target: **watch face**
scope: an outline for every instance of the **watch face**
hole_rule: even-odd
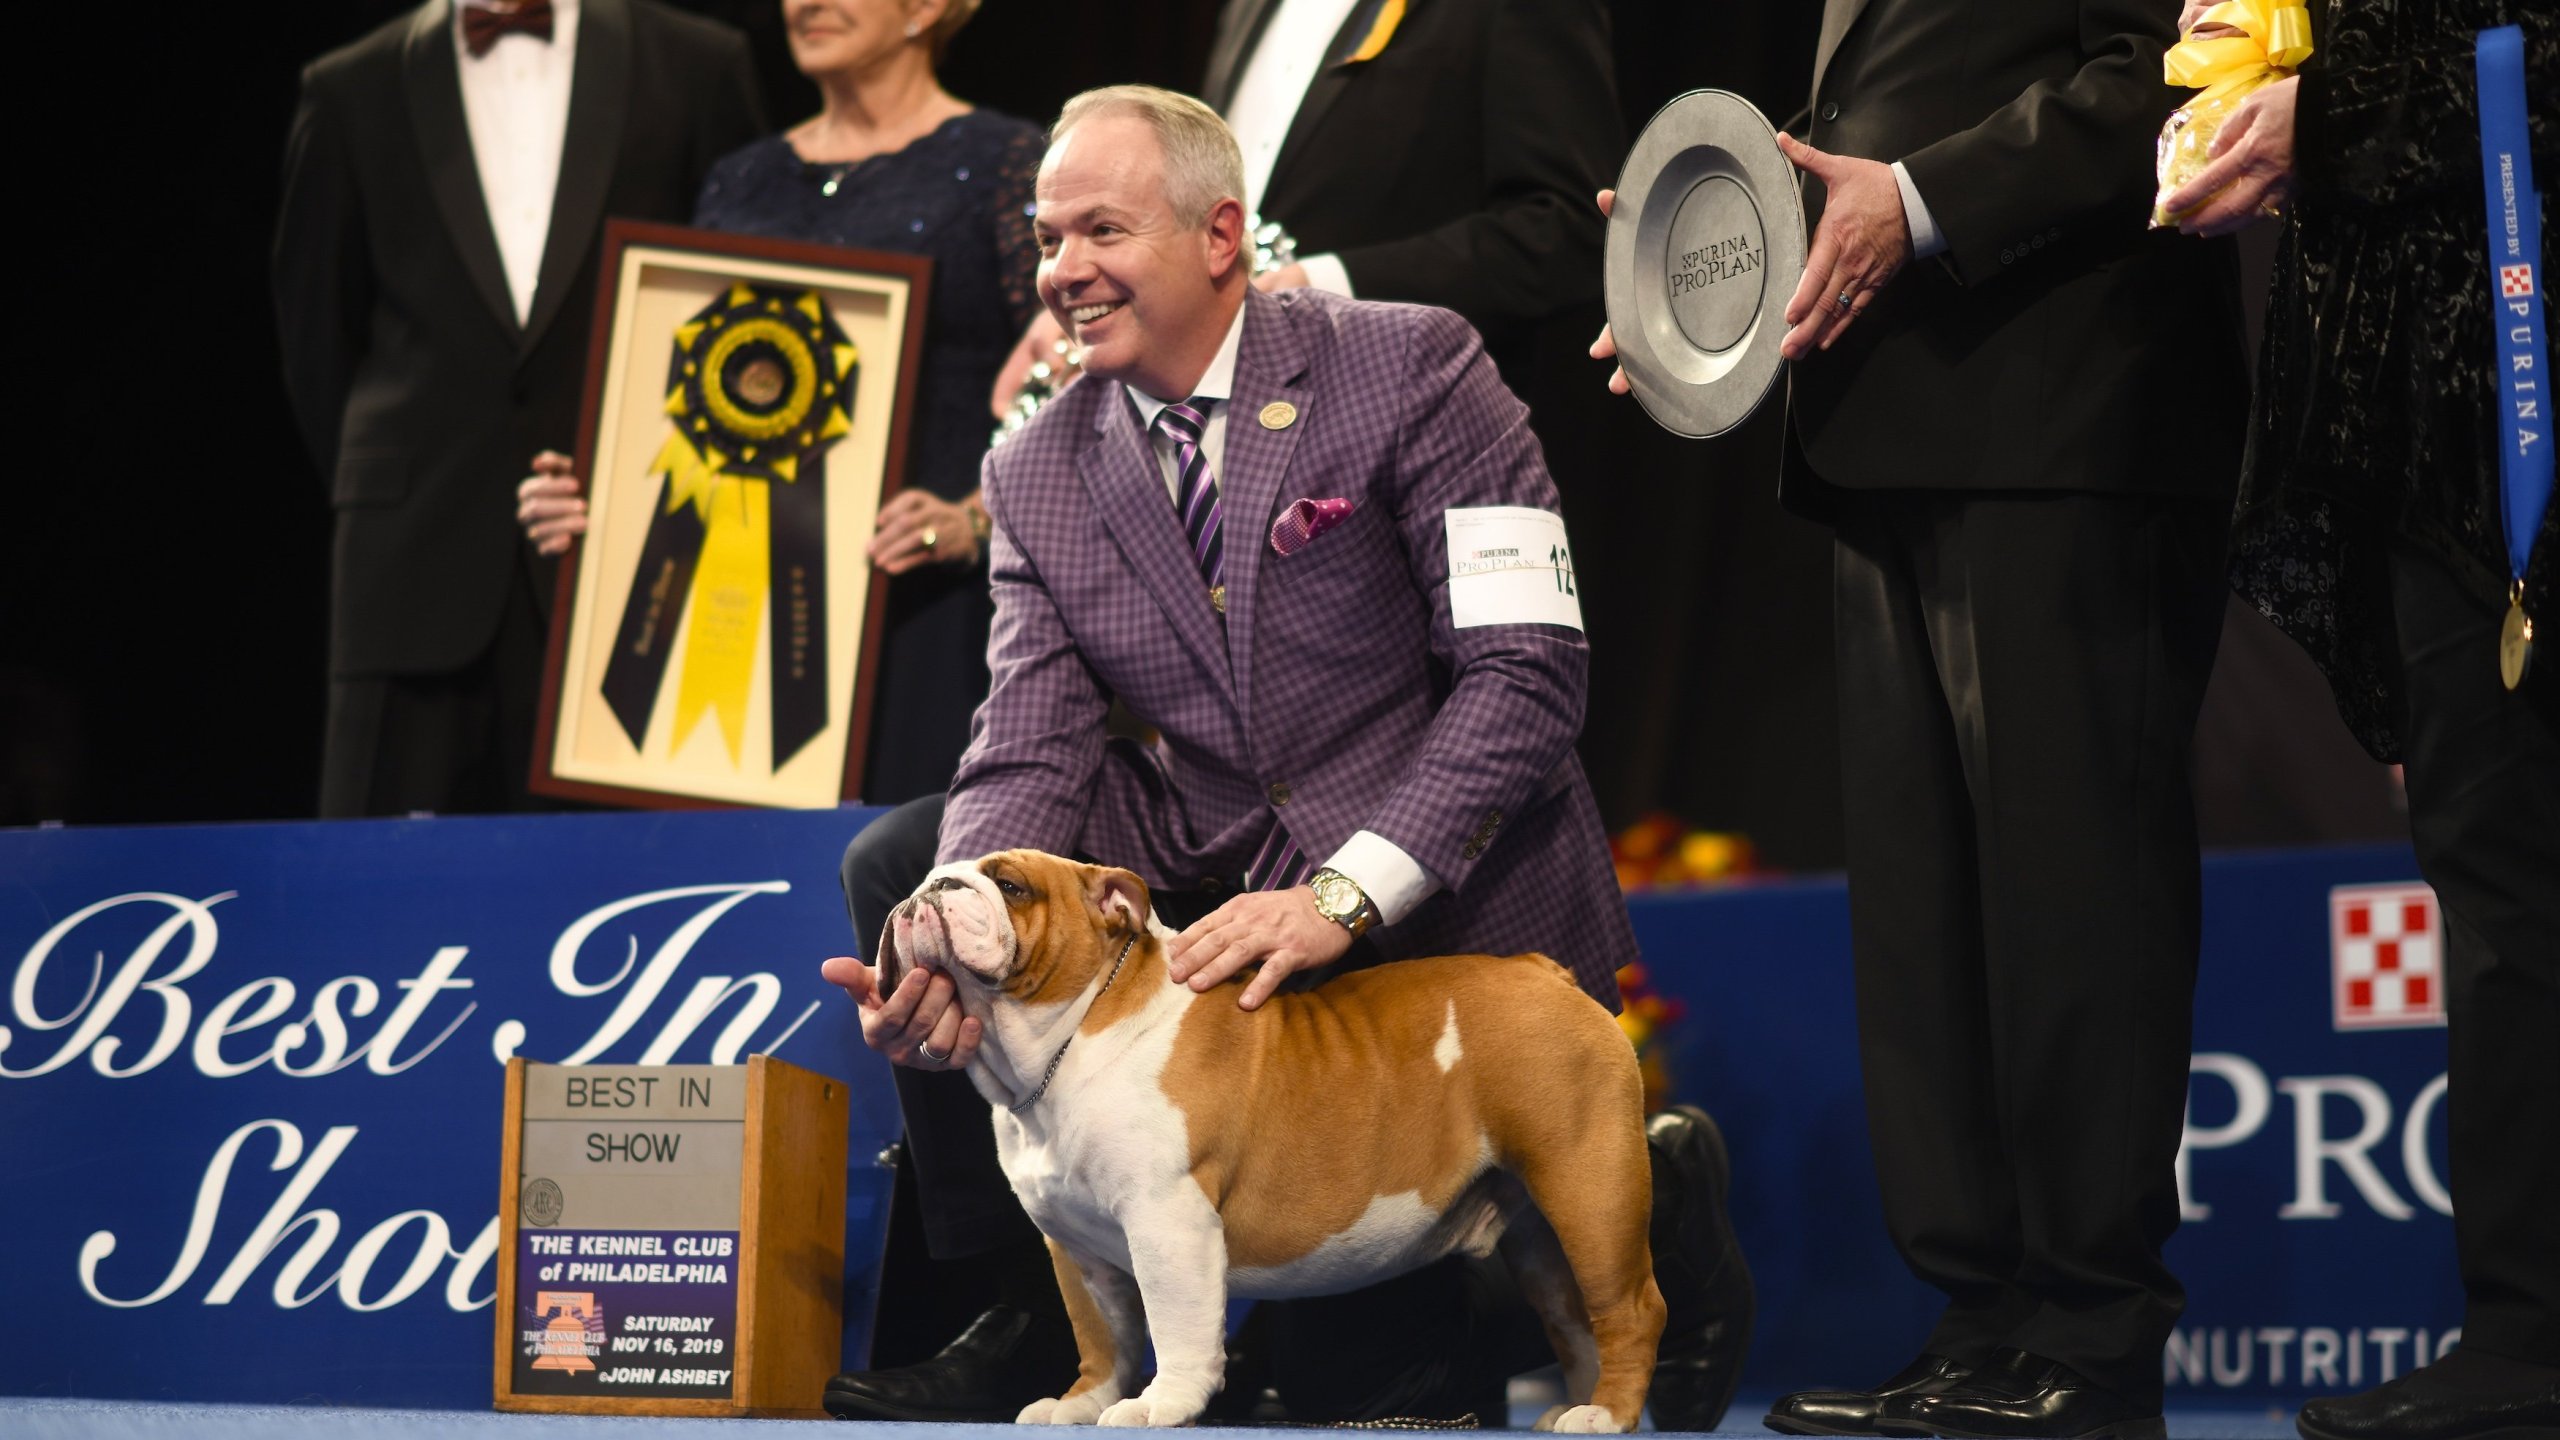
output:
[[[1324,876],[1315,883],[1314,894],[1320,909],[1330,917],[1338,918],[1349,915],[1360,904],[1356,885],[1345,876],[1335,874]]]

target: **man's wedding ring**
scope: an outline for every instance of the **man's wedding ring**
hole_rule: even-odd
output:
[[[927,1059],[937,1063],[942,1063],[948,1060],[949,1056],[942,1054],[938,1054],[931,1049],[929,1043],[919,1042],[917,1046],[918,1053]]]
[[[1843,311],[1849,310],[1855,297],[1854,289],[1844,288],[1836,298],[1836,305]]]
[[[938,533],[935,527],[927,526],[920,532],[920,545],[926,551],[932,551],[938,546]]]

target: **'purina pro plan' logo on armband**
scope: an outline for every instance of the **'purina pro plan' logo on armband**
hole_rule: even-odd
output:
[[[2442,922],[2435,894],[2424,883],[2335,887],[2330,894],[2333,983],[2333,1021],[2338,1031],[2445,1025]]]

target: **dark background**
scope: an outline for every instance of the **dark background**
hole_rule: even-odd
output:
[[[323,487],[293,432],[279,381],[266,272],[282,148],[302,63],[411,8],[382,0],[337,4],[119,12],[52,6],[18,32],[22,65],[57,68],[97,88],[49,107],[53,127],[21,157],[11,458],[32,501],[0,513],[0,826],[304,818],[314,813],[322,710],[329,519]],[[1742,429],[1712,442],[1665,444],[1631,403],[1608,415],[1614,463],[1564,497],[1580,552],[1595,676],[1584,754],[1612,825],[1659,807],[1703,826],[1746,831],[1780,868],[1840,864],[1826,534],[1776,509],[1778,403],[1773,399]],[[2235,622],[2199,745],[2208,840],[2268,843],[2395,833],[2390,788],[2332,720],[2316,676],[2278,636]],[[943,66],[946,85],[968,101],[1043,120],[1072,92],[1109,82],[1195,86],[1215,22],[1211,0],[989,0]],[[1702,6],[1691,0],[1615,0],[1620,99],[1631,134],[1672,95],[1704,85],[1737,90],[1782,124],[1804,96],[1820,6],[1808,3]],[[775,124],[815,112],[815,92],[791,67],[772,0],[696,0],[752,35]],[[1601,374],[1577,349],[1581,336],[1548,346],[1563,392],[1583,370],[1596,405]]]

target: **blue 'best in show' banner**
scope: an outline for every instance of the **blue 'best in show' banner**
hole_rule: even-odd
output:
[[[522,1389],[716,1394],[735,1381],[733,1216],[643,1222],[597,1214],[578,1177],[702,1159],[681,1104],[640,1124],[604,1066],[737,1066],[758,1052],[846,1081],[851,1091],[844,1363],[867,1358],[890,1175],[872,1163],[898,1126],[887,1066],[861,1048],[852,1004],[817,977],[820,959],[854,950],[836,880],[842,846],[874,812],[739,811],[0,833],[0,1258],[12,1324],[0,1352],[0,1393],[481,1408],[491,1404],[505,1063],[512,1055],[571,1068],[563,1106],[580,1117],[520,1192],[519,1313],[505,1321]],[[2162,1360],[2172,1398],[2285,1400],[2377,1383],[2457,1344],[2460,1319],[2444,1153],[2443,921],[2404,847],[2209,860],[2180,1230],[2168,1253],[2190,1301]],[[1855,1050],[1845,886],[1817,879],[1631,899],[1653,989],[1687,1009],[1661,1031],[1675,1096],[1708,1106],[1731,1145],[1735,1223],[1759,1284],[1760,1315],[1744,1384],[1761,1395],[1893,1370],[1925,1336],[1939,1300],[1907,1275],[1883,1236]]]

